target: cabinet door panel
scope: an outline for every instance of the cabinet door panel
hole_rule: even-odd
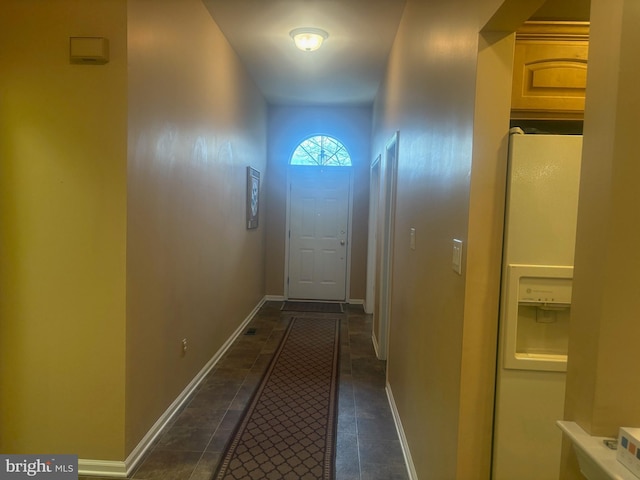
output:
[[[562,39],[562,35],[556,31],[553,37],[543,32],[539,36],[529,31],[525,37],[517,35],[514,56],[514,72],[512,96],[512,118],[572,118],[579,119],[583,117],[587,72],[588,41],[583,38]]]

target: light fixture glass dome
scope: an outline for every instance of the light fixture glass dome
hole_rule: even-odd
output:
[[[303,51],[313,51],[318,49],[326,38],[328,38],[328,33],[322,29],[316,28],[304,27],[295,29],[290,32],[290,35],[293,39],[297,48]]]

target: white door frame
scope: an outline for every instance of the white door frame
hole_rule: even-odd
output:
[[[380,313],[378,339],[378,357],[382,360],[386,360],[388,353],[389,334],[391,321],[391,298],[392,300],[394,229],[395,221],[399,138],[399,131],[396,131],[385,147],[383,178],[384,191],[383,195],[384,203],[384,210],[382,248],[382,261],[381,276],[379,284],[380,292]]]
[[[354,180],[353,167],[329,167],[307,166],[289,166],[287,170],[286,212],[285,235],[285,254],[284,277],[284,296],[285,300],[289,300],[289,281],[288,283],[289,271],[290,241],[290,222],[292,178],[294,169],[300,169],[304,168],[309,169],[338,168],[344,171],[348,171],[349,179],[348,206],[347,204],[348,214],[346,257],[345,288],[344,296],[345,302],[349,303],[351,264],[351,258],[353,203],[353,196]]]
[[[378,155],[372,163],[370,167],[369,208],[368,242],[367,261],[367,277],[365,303],[364,306],[365,313],[373,314],[375,307],[376,285],[376,267],[377,235],[380,195],[381,165],[381,155]]]

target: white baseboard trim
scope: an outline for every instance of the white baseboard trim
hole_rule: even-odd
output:
[[[285,296],[281,295],[266,295],[264,299],[266,301],[285,301],[287,300]],[[365,301],[362,299],[349,299],[345,302],[352,305],[364,305]]]
[[[264,298],[265,301],[286,301],[287,299],[285,296],[281,295],[266,295]],[[349,299],[345,302],[351,305],[364,305],[365,301],[362,299]]]
[[[418,478],[411,455],[410,450],[404,431],[390,385],[387,381],[386,387],[386,391],[389,403],[398,435],[400,440],[401,446],[405,460],[408,475],[410,480],[417,480]]]
[[[129,455],[124,462],[83,459],[79,459],[78,466],[78,475],[110,477],[115,478],[124,478],[130,475],[149,449],[162,430],[179,410],[183,404],[239,336],[264,304],[268,297],[263,297],[241,324],[193,379],[160,417]]]
[[[376,358],[380,359],[379,349],[379,345],[377,339],[375,335],[376,334],[372,332],[372,336],[371,337],[372,343],[376,356]]]
[[[78,459],[78,475],[117,478],[127,478],[127,471],[126,462],[122,461],[105,461],[82,459]]]
[[[266,295],[265,297],[265,301],[285,301],[285,297],[282,295]]]

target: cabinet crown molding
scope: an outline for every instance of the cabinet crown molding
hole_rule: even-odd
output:
[[[516,33],[516,40],[539,40],[560,41],[564,40],[579,41],[589,41],[589,22],[550,21],[527,21],[520,27]]]

